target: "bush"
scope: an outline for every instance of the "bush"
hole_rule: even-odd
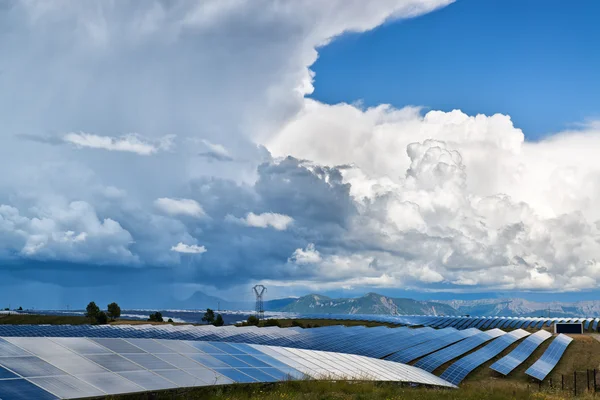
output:
[[[218,313],[213,323],[214,326],[222,326],[224,325],[224,321],[222,315]]]
[[[278,320],[274,319],[268,319],[264,321],[264,326],[269,327],[274,327],[272,326],[280,327],[280,324]]]
[[[100,325],[107,324],[108,322],[108,317],[106,313],[102,311],[101,311],[96,315],[95,320],[96,324]]]
[[[157,322],[164,322],[162,315],[163,314],[159,312],[155,312],[155,313],[150,314],[148,321]]]
[[[251,315],[247,320],[247,324],[249,325],[256,326],[259,324],[259,320],[257,316]]]
[[[170,317],[167,322],[169,323],[173,323],[173,321]]]
[[[295,327],[299,327],[304,328],[304,325],[302,323],[295,320],[292,320],[291,325],[291,326]]]
[[[21,305],[18,309],[18,311],[23,311],[23,307],[22,309]]]

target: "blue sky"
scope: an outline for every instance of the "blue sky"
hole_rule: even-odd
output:
[[[587,120],[600,118],[598,107],[600,103],[600,55],[598,51],[600,2],[592,0],[582,0],[567,4],[562,0],[538,1],[506,0],[461,0],[424,17],[386,24],[366,33],[346,35],[320,50],[319,59],[312,68],[316,73],[314,98],[329,103],[363,101],[366,107],[388,102],[395,106],[418,105],[437,110],[460,109],[471,115],[501,113],[510,115],[515,125],[523,130],[527,139],[532,140],[573,127]]]
[[[600,148],[600,56],[597,51],[599,3],[590,1],[565,1],[385,0],[365,4],[343,0],[292,2],[265,1],[261,8],[255,2],[128,0],[116,2],[67,0],[79,5],[67,8],[59,1],[12,2],[0,10],[0,167],[5,173],[0,175],[0,303],[40,308],[84,307],[89,300],[121,302],[123,307],[165,306],[199,291],[229,299],[252,300],[252,285],[265,284],[270,298],[317,293],[345,296],[374,292],[422,299],[509,296],[542,299],[600,298],[600,166],[596,149]]]

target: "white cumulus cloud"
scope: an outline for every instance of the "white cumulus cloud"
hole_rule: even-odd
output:
[[[206,252],[207,252],[207,250],[204,246],[192,245],[188,245],[180,242],[176,245],[171,247],[171,251],[187,254],[202,254]]]
[[[69,133],[63,136],[63,140],[78,147],[84,147],[112,151],[129,152],[141,155],[150,155],[162,150],[167,150],[171,148],[172,144],[173,136],[166,136],[155,142],[148,141],[136,134],[130,134],[118,137],[101,136],[82,132],[80,133]]]
[[[172,215],[185,215],[194,217],[199,218],[205,215],[204,209],[202,207],[198,202],[192,199],[183,199],[161,198],[157,198],[154,203],[155,207],[167,214]]]
[[[294,222],[293,218],[287,215],[269,212],[257,214],[250,212],[243,218],[238,219],[229,215],[228,219],[239,222],[247,226],[261,228],[272,228],[281,231],[285,230]]]

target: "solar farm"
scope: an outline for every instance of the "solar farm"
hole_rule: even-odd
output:
[[[486,318],[403,316],[328,316],[328,319],[374,320],[395,325],[374,327],[337,325],[308,329],[301,328],[171,325],[0,325],[0,399],[70,399],[195,387],[304,380],[396,382],[402,384],[450,390],[460,390],[461,385],[475,370],[484,368],[496,379],[508,379],[515,374],[532,382],[544,381],[564,355],[573,339],[565,334],[554,335],[546,329],[561,319],[517,318]],[[583,319],[591,331],[598,319]],[[326,316],[310,315],[313,320]]]

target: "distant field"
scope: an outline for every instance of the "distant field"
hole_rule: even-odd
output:
[[[36,325],[40,324],[55,325],[83,325],[90,324],[89,319],[83,316],[66,316],[23,314],[9,314],[11,315],[2,314],[0,317],[0,324],[9,325]],[[150,323],[150,322],[135,320],[122,320],[120,319],[110,324],[129,324]]]

